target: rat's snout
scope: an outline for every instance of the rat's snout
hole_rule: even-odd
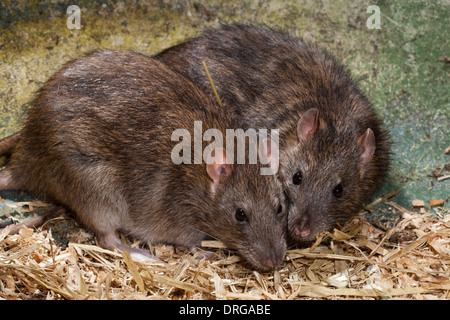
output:
[[[268,256],[264,258],[263,257],[262,263],[263,267],[269,269],[273,269],[280,265],[282,262],[284,258],[284,253],[283,255],[279,254],[275,254],[275,255]]]
[[[272,237],[273,241],[267,242],[254,246],[253,249],[256,254],[254,257],[257,258],[258,264],[261,269],[266,271],[274,269],[278,267],[283,261],[285,257],[287,247],[285,238],[284,237],[278,238]]]
[[[286,252],[286,240],[281,238],[279,244],[266,245],[259,244],[255,242],[248,244],[243,247],[239,248],[238,250],[241,255],[251,265],[258,270],[269,271],[276,268],[283,262]]]
[[[293,230],[296,236],[300,237],[301,238],[305,238],[309,236],[311,234],[310,219],[308,212],[305,212],[305,213],[301,215],[301,217],[294,222],[294,225]]]

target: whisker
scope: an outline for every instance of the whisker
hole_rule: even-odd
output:
[[[194,227],[191,228],[193,229],[203,234],[204,234],[209,237],[215,240],[220,241],[221,241],[220,239],[202,230],[198,229]]]

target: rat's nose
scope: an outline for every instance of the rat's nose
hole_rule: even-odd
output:
[[[300,225],[296,225],[294,229],[295,234],[300,237],[303,238],[307,237],[311,232],[311,230],[310,228],[305,226],[303,227]]]
[[[268,268],[274,268],[278,265],[278,261],[274,259],[270,258],[263,260],[263,262],[264,266]]]
[[[294,233],[299,237],[304,238],[310,235],[311,231],[310,227],[309,226],[309,219],[306,213],[296,222],[294,229]]]
[[[263,266],[267,268],[272,269],[276,268],[282,261],[284,257],[282,257],[277,255],[273,255],[271,256],[265,257],[262,262]]]

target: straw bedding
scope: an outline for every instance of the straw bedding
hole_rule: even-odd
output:
[[[209,260],[197,258],[184,249],[165,245],[150,247],[150,250],[164,262],[149,265],[134,261],[128,255],[105,250],[97,246],[92,235],[80,228],[70,233],[68,246],[57,246],[52,235],[52,224],[68,217],[56,218],[41,229],[34,230],[24,227],[17,235],[7,235],[12,225],[0,230],[0,298],[7,299],[279,299],[430,299],[450,299],[450,213],[440,205],[424,211],[424,207],[410,212],[393,202],[386,202],[399,217],[394,225],[388,228],[370,223],[362,213],[343,227],[322,234],[311,248],[289,250],[281,268],[274,272],[262,273],[247,268],[238,256],[226,250],[220,242],[214,241],[205,242],[203,247],[216,252],[216,256]],[[127,243],[133,247],[140,243]],[[374,204],[387,200],[383,198]]]

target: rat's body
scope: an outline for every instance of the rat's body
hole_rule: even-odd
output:
[[[204,91],[210,93],[208,80],[202,77],[202,59],[206,62],[220,97],[240,121],[239,125],[244,128],[280,128],[280,178],[293,205],[289,214],[289,231],[294,243],[307,243],[313,240],[317,234],[347,220],[359,211],[380,184],[388,169],[390,147],[387,135],[368,100],[359,90],[346,70],[329,55],[316,48],[307,45],[298,38],[263,27],[256,27],[236,24],[206,31],[201,35],[164,51],[155,57],[174,70],[188,77]]]
[[[281,262],[285,251],[284,228],[284,201],[281,185],[275,176],[260,176],[258,165],[228,165],[219,159],[212,164],[177,165],[172,162],[171,152],[176,143],[170,139],[175,129],[186,129],[193,137],[194,121],[202,121],[203,131],[213,128],[223,131],[233,126],[232,119],[220,111],[213,100],[209,99],[189,81],[152,58],[135,53],[114,51],[98,51],[68,63],[50,79],[40,91],[29,112],[27,121],[13,150],[9,164],[0,174],[0,189],[21,189],[69,208],[83,224],[95,232],[102,246],[111,249],[127,250],[136,256],[147,254],[140,250],[128,248],[121,244],[115,233],[120,230],[138,239],[154,243],[169,243],[195,249],[208,236],[217,238],[236,250],[256,268],[267,269],[273,268]],[[246,221],[237,221],[234,214],[238,208],[244,209]]]

